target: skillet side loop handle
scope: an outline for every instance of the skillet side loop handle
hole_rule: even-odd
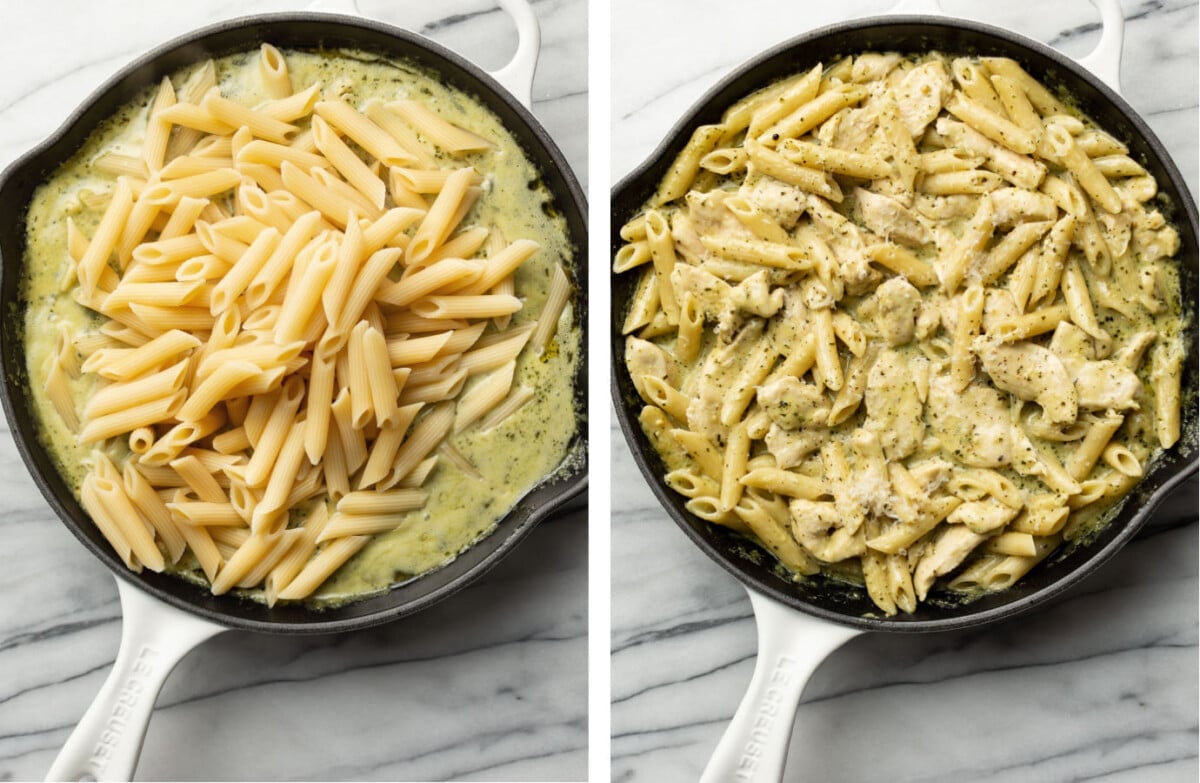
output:
[[[1094,74],[1117,93],[1121,94],[1120,72],[1125,28],[1125,20],[1119,0],[1091,0],[1092,4],[1100,11],[1102,23],[1101,37],[1094,49],[1087,55],[1078,59],[1079,64]]]
[[[528,109],[532,109],[532,93],[533,81],[540,49],[541,36],[539,22],[529,0],[498,0],[499,5],[513,18],[517,29],[518,39],[517,49],[512,58],[507,64],[489,74]]]
[[[122,636],[117,658],[106,681],[50,768],[46,779],[53,781],[127,781],[132,779],[156,698],[169,673],[184,655],[205,640],[227,629],[184,613],[157,600],[119,577],[117,581],[123,616]]]
[[[700,779],[702,783],[772,783],[782,780],[795,715],[803,689],[813,672],[828,655],[861,631],[810,617],[750,590],[749,594],[755,614],[758,631],[758,651],[755,669],[747,691]]]

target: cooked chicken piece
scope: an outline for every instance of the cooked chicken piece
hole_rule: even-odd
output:
[[[877,357],[870,371],[864,397],[867,414],[865,428],[876,434],[887,458],[893,460],[901,460],[916,452],[924,437],[923,407],[916,383],[904,357],[894,350],[884,349]]]
[[[866,190],[862,188],[855,188],[854,193],[863,221],[870,230],[879,236],[913,246],[919,246],[932,241],[932,236],[922,223],[900,202],[888,196]]]
[[[900,85],[897,97],[901,120],[911,136],[916,138],[922,135],[929,123],[936,118],[944,103],[953,94],[953,83],[942,62],[932,61],[918,66],[909,71]]]
[[[806,457],[818,449],[825,439],[826,433],[819,430],[809,430],[793,431],[785,429],[773,422],[764,438],[764,442],[770,454],[775,458],[777,467],[784,469],[789,469],[800,465]]]
[[[1012,430],[1007,402],[1004,396],[991,387],[972,383],[961,393],[956,390],[949,376],[939,375],[931,380],[927,407],[930,427],[945,449],[965,464],[975,467],[1000,467],[1009,463],[1012,453]]]
[[[793,376],[786,376],[757,388],[757,400],[772,422],[787,430],[794,430],[816,426],[825,426],[831,404],[823,389],[813,384],[803,382]]]
[[[919,291],[902,277],[893,277],[883,283],[877,288],[873,298],[873,320],[876,329],[884,340],[891,346],[898,346],[910,342],[914,337],[918,315],[921,309],[921,296]]]
[[[983,342],[977,352],[983,368],[997,388],[1012,393],[1020,399],[1037,402],[1042,408],[1045,421],[1051,424],[1066,424],[1074,421],[1078,414],[1078,396],[1071,378],[1059,357],[1045,347],[1028,342],[1009,344]]]
[[[1126,410],[1139,407],[1135,398],[1142,392],[1142,385],[1137,375],[1125,367],[1112,360],[1085,361],[1076,373],[1074,386],[1078,396],[1079,407],[1094,410]]]
[[[794,185],[770,177],[763,176],[747,180],[738,192],[786,230],[792,229],[805,210],[807,201],[807,193]]]
[[[626,338],[625,361],[636,389],[643,398],[647,399],[647,394],[642,384],[642,377],[649,376],[661,379],[674,387],[677,383],[677,372],[675,362],[669,355],[655,344],[631,335]]]

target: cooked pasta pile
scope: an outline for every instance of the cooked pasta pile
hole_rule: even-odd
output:
[[[1065,540],[1083,536],[1137,482],[1149,460],[1180,438],[1180,368],[1184,356],[1177,267],[1178,235],[1154,206],[1158,186],[1123,144],[1066,106],[1011,59],[865,54],[776,83],[730,107],[719,124],[697,128],[642,212],[623,227],[614,271],[641,275],[624,322],[627,370],[644,402],[642,426],[668,466],[666,480],[696,516],[756,538],[797,576],[817,574],[859,581],[882,613],[913,612],[938,581],[950,590],[976,593],[1009,587]]]
[[[505,240],[498,227],[466,223],[477,201],[489,199],[490,180],[460,159],[491,151],[493,143],[414,100],[372,101],[357,107],[341,94],[355,86],[309,84],[294,93],[284,53],[264,44],[258,59],[261,83],[271,99],[252,107],[223,94],[211,60],[178,87],[165,77],[152,101],[140,154],[109,149],[93,160],[93,169],[116,177],[110,191],[80,195],[103,215],[89,238],[68,219],[69,264],[61,288],[96,315],[96,330],[76,331],[65,323],[47,367],[45,389],[63,422],[94,450],[80,490],[81,502],[128,568],[161,571],[191,552],[215,594],[263,586],[269,603],[306,598],[374,536],[395,529],[404,514],[427,503],[425,484],[441,456],[470,471],[472,467],[447,439],[470,428],[491,428],[530,399],[535,390],[513,382],[519,354],[549,346],[570,293],[568,277],[559,264],[540,313],[528,313],[514,283],[518,268],[540,250],[532,239]],[[79,376],[96,380],[81,407],[71,389]]]

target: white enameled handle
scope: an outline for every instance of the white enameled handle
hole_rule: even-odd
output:
[[[1101,38],[1094,49],[1085,56],[1077,58],[1077,62],[1099,78],[1120,95],[1120,66],[1123,44],[1125,20],[1119,0],[1089,0],[1100,11],[1102,24]],[[940,0],[899,0],[888,12],[892,14],[910,14],[946,15]]]
[[[803,690],[811,675],[827,656],[861,631],[811,617],[749,589],[758,631],[758,650],[755,669],[746,693],[701,777],[701,783],[775,783],[782,779],[793,723]]]
[[[516,51],[508,63],[497,70],[488,72],[502,86],[527,108],[532,108],[532,86],[541,44],[539,22],[529,0],[496,0],[501,8],[513,18],[518,38]],[[363,16],[355,0],[315,0],[307,6],[307,10],[359,16]]]
[[[532,108],[532,89],[535,71],[540,49],[540,26],[529,0],[498,0],[499,4],[515,20],[518,36],[517,49],[509,63],[490,74],[495,79],[527,108]]]
[[[185,613],[154,598],[119,577],[117,582],[123,617],[122,635],[118,655],[108,678],[51,766],[46,779],[52,781],[130,781],[134,774],[153,707],[166,678],[184,655],[205,640],[228,629]]]
[[[1125,19],[1119,0],[1090,0],[1101,13],[1102,25],[1101,37],[1094,49],[1087,55],[1076,59],[1080,65],[1089,70],[1117,93],[1121,95],[1120,72],[1125,25]]]

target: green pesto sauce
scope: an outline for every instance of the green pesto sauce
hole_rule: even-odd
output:
[[[317,605],[333,605],[382,590],[444,565],[495,528],[496,523],[525,494],[572,456],[567,451],[579,432],[573,387],[582,348],[575,302],[568,302],[547,351],[527,346],[518,359],[514,385],[536,389],[535,397],[504,422],[483,434],[475,427],[449,439],[477,469],[479,477],[466,475],[443,457],[425,485],[431,496],[425,508],[404,514],[396,531],[378,536],[322,586],[311,602]],[[425,148],[449,166],[473,165],[485,177],[484,192],[461,225],[497,226],[508,241],[527,237],[542,246],[516,273],[516,288],[525,305],[512,319],[513,325],[534,321],[542,310],[555,266],[561,263],[570,275],[574,250],[566,226],[536,168],[497,117],[470,96],[442,83],[439,76],[410,62],[387,60],[368,53],[341,51],[284,51],[296,91],[316,82],[341,92],[347,101],[359,107],[370,99],[418,99],[443,117],[494,142],[494,149],[453,159],[427,144]],[[66,219],[70,216],[87,237],[95,231],[103,209],[89,209],[80,198],[110,190],[116,178],[93,169],[90,162],[105,151],[138,155],[152,93],[148,91],[97,128],[82,148],[36,191],[28,213],[25,298],[29,305],[24,319],[28,374],[35,389],[45,386],[45,361],[54,354],[60,324],[67,324],[75,335],[94,332],[103,321],[58,289],[68,263]],[[33,397],[42,439],[63,476],[78,495],[93,446],[79,446],[44,394]],[[217,59],[216,72],[223,95],[252,107],[267,98],[259,79],[257,51]],[[174,569],[180,577],[206,585],[204,577],[189,554]],[[70,384],[79,411],[96,384],[86,375]],[[105,444],[114,459],[129,454],[121,438]],[[188,80],[191,70],[172,77],[177,90]],[[244,591],[244,596],[261,601],[261,591]],[[484,376],[475,376],[463,390],[467,391]]]

